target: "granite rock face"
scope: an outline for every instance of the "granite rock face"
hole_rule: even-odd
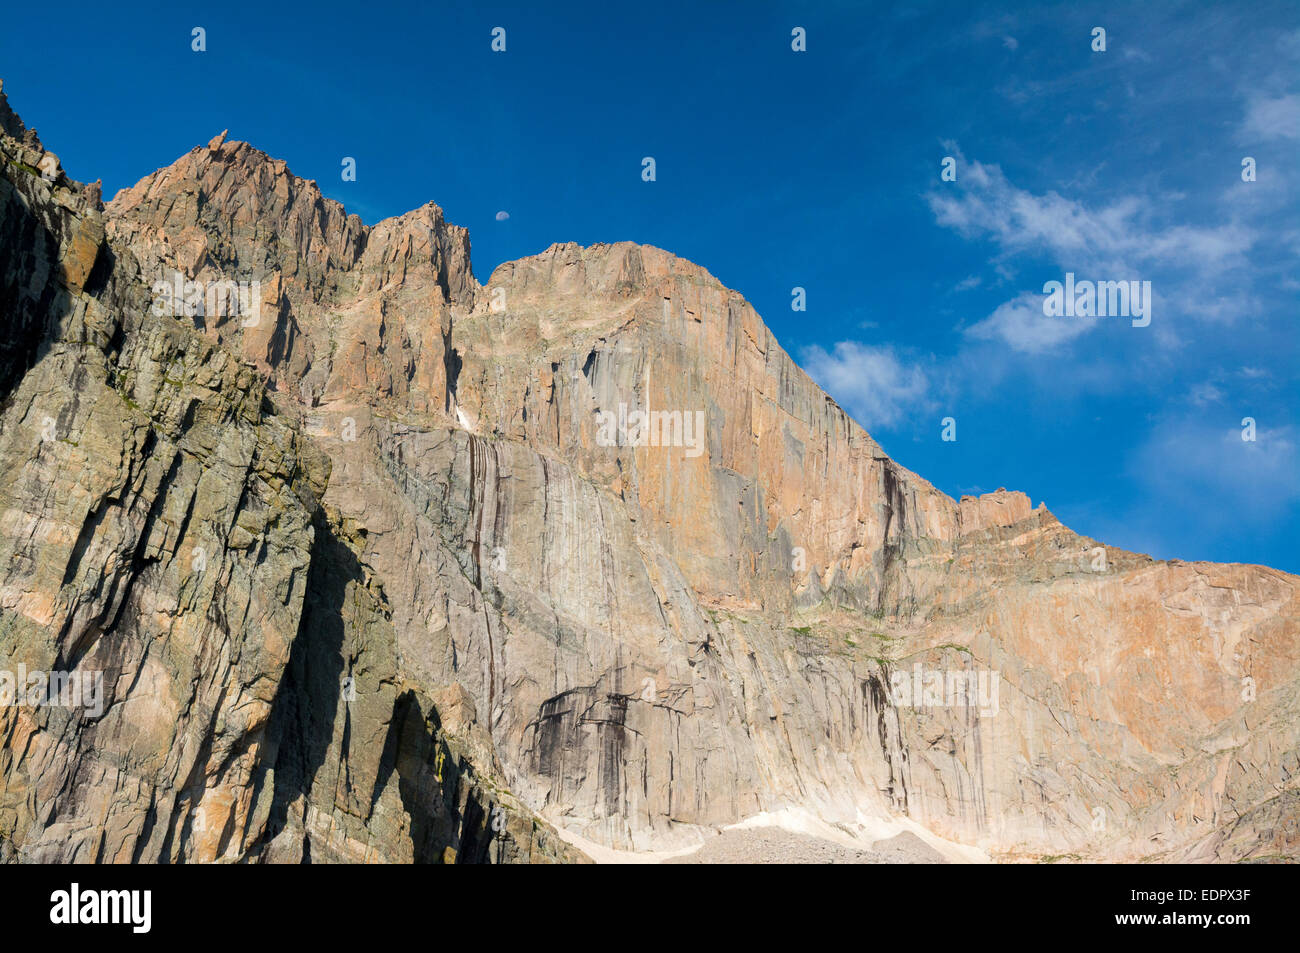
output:
[[[1268,860],[1300,855],[1300,597],[1296,577],[1262,567],[1155,561],[1078,536],[1019,492],[952,499],[895,462],[791,361],[747,302],[699,267],[652,247],[562,245],[499,267],[482,286],[471,273],[468,235],[432,205],[369,227],[267,155],[219,136],[100,207],[94,188],[32,174],[46,154],[0,101],[6,161],[1,179],[5,404],[0,419],[0,542],[9,568],[0,589],[0,666],[104,671],[108,699],[101,718],[54,707],[0,709],[0,848],[21,859],[325,861],[578,860],[551,824],[602,846],[628,850],[679,848],[750,815],[796,807],[851,832],[898,817],[998,858]]]
[[[453,739],[438,718],[432,696],[400,681],[391,663],[393,638],[383,591],[358,563],[345,526],[321,504],[331,463],[291,419],[275,412],[256,367],[171,315],[158,316],[131,251],[106,241],[105,214],[94,190],[69,182],[0,95],[0,312],[6,345],[0,356],[0,563],[0,838],[0,854],[25,861],[328,860],[543,860],[578,856],[495,781],[491,762],[478,771],[470,755],[490,752],[467,731]],[[77,676],[76,692],[41,684],[42,698],[69,704],[31,704],[26,673],[65,672]]]

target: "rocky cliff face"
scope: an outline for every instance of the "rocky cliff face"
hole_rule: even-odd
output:
[[[765,811],[797,808],[852,832],[888,817],[1001,857],[1252,860],[1298,853],[1300,618],[1296,577],[1257,566],[1158,562],[1080,537],[1014,491],[955,501],[897,464],[787,357],[749,304],[698,267],[652,247],[558,245],[474,280],[467,236],[432,205],[368,227],[270,157],[220,136],[100,207],[95,190],[40,175],[43,149],[2,106],[4,401],[0,424],[0,539],[9,569],[0,588],[0,666],[106,672],[103,716],[50,707],[0,709],[0,849],[20,859],[571,860],[581,857],[550,826],[605,847],[646,850],[693,844],[702,832]]]
[[[67,180],[53,158],[13,115],[0,95],[0,311],[6,347],[0,358],[0,563],[0,671],[10,676],[0,718],[0,854],[30,861],[293,860],[568,859],[575,854],[495,781],[490,748],[468,730],[452,739],[427,693],[402,681],[392,661],[393,631],[383,590],[358,561],[348,526],[320,502],[329,478],[330,460],[269,402],[258,368],[171,315],[157,316],[139,265],[128,249],[105,239],[105,214],[96,192]],[[68,672],[87,677],[77,705],[15,703],[13,677],[20,672]]]

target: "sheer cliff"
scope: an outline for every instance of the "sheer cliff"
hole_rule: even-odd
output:
[[[70,183],[0,97],[4,402],[0,410],[0,543],[8,567],[0,592],[0,668],[105,671],[107,700],[102,716],[54,707],[0,708],[0,851],[27,860],[578,860],[563,837],[625,850],[673,849],[756,813],[796,809],[854,833],[886,819],[1005,860],[1071,854],[1086,858],[1231,860],[1294,857],[1299,849],[1300,619],[1296,577],[1263,567],[1156,561],[1079,536],[1016,491],[954,500],[895,462],[793,363],[749,304],[701,268],[650,246],[560,244],[474,279],[468,235],[432,204],[369,227],[278,161],[221,135],[101,206],[96,188]],[[922,693],[939,680],[983,687],[978,705]]]
[[[258,369],[171,315],[155,315],[150,290],[129,250],[105,240],[105,215],[96,190],[67,180],[56,160],[7,108],[0,91],[0,318],[5,325],[0,414],[0,560],[0,670],[10,676],[0,721],[0,855],[28,861],[395,860],[574,859],[579,856],[503,789],[487,746],[467,729],[452,738],[430,695],[395,675],[391,615],[381,586],[358,560],[348,527],[320,500],[329,478],[330,459],[270,404]],[[102,681],[72,704],[14,704],[17,673],[95,673]],[[454,715],[460,702],[452,692],[442,707]]]

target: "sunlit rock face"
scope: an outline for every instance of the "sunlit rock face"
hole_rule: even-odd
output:
[[[5,401],[0,409],[0,669],[103,671],[105,709],[0,706],[0,852],[18,860],[582,860],[553,828],[625,851],[675,848],[750,815],[796,807],[853,832],[874,818],[901,818],[993,857],[1208,860],[1295,857],[1300,850],[1297,577],[1262,567],[1153,561],[1076,535],[1018,491],[953,500],[895,462],[792,362],[751,307],[701,268],[654,247],[557,245],[475,281],[468,236],[432,204],[369,227],[254,147],[217,137],[102,206],[92,188],[40,175],[43,147],[1,103],[0,260]]]

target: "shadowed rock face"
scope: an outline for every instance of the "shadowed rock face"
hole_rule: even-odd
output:
[[[137,261],[128,249],[105,239],[105,215],[95,189],[70,182],[8,108],[0,91],[0,349],[0,738],[0,858],[30,861],[393,860],[500,860],[577,858],[551,831],[503,790],[497,765],[471,758],[490,753],[451,696],[459,738],[450,737],[430,692],[400,683],[392,661],[394,637],[382,588],[358,561],[347,525],[320,503],[329,477],[330,459],[268,401],[258,370],[186,320],[156,315]],[[30,672],[72,672],[91,686],[64,705],[28,704]]]
[[[1076,535],[1019,492],[953,500],[896,463],[789,359],[749,304],[698,267],[652,247],[559,245],[497,269],[483,287],[471,275],[468,236],[432,205],[368,227],[270,157],[221,136],[117,196],[104,210],[67,180],[52,187],[10,160],[0,170],[6,397],[0,422],[0,546],[10,568],[0,589],[0,662],[105,669],[113,701],[100,720],[60,708],[0,708],[0,850],[31,859],[576,860],[546,821],[608,847],[664,850],[755,813],[797,806],[852,830],[863,816],[902,817],[1001,857],[1073,854],[1096,859],[1246,859],[1297,855],[1300,646],[1296,577],[1262,567],[1153,561]],[[228,279],[257,288],[257,308],[231,314],[154,314],[151,286],[176,277],[205,285]],[[622,433],[618,424],[649,409],[649,434]],[[37,148],[4,138],[5,156],[29,155]]]

